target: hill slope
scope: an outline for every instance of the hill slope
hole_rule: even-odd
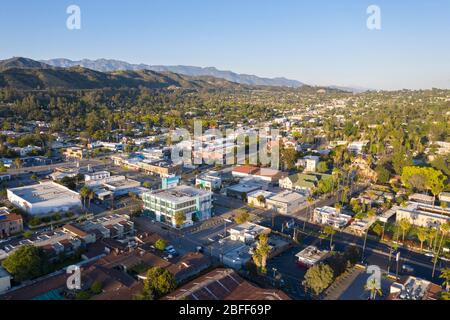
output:
[[[106,73],[80,67],[61,68],[57,67],[53,67],[33,60],[22,58],[7,59],[9,60],[0,61],[0,87],[9,87],[24,90],[44,90],[52,88],[73,89],[96,89],[109,87],[113,88],[124,87],[143,87],[155,89],[170,88],[201,89],[229,89],[246,88],[244,86],[228,81],[211,77],[191,77],[168,72],[157,72],[148,70],[130,71],[119,71]]]
[[[78,61],[74,61],[67,59],[53,59],[51,60],[45,60],[41,62],[58,67],[66,67],[80,66],[94,70],[104,72],[110,72],[120,70],[129,70],[133,71],[140,70],[150,70],[158,72],[170,72],[184,75],[197,77],[200,76],[207,76],[224,79],[233,82],[249,85],[282,86],[296,88],[303,86],[304,85],[300,81],[285,79],[287,78],[264,78],[253,75],[239,74],[229,71],[222,71],[213,67],[205,68],[190,66],[165,66],[157,65],[135,64],[131,64],[123,61],[103,59],[93,60],[85,59]]]

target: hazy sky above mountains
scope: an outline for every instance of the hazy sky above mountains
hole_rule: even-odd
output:
[[[67,58],[76,60],[84,58],[112,58],[134,63],[170,65],[214,66],[221,69],[267,77],[283,76],[310,84],[358,86],[384,89],[450,87],[450,0],[370,0],[134,0],[130,1],[82,0],[13,0],[2,0],[0,12],[0,59],[22,56],[34,59]],[[66,25],[66,7],[76,3],[81,9],[81,30],[67,30]],[[378,31],[367,30],[367,6],[375,4],[381,8],[382,29]]]

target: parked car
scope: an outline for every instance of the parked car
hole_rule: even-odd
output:
[[[407,273],[412,273],[414,272],[414,268],[412,266],[405,264],[403,265],[402,266],[402,270]]]
[[[165,249],[166,252],[173,256],[177,256],[178,254],[175,248],[171,245],[169,247],[168,245]]]

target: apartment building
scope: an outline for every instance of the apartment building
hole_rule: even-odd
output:
[[[342,213],[337,209],[332,207],[325,206],[314,209],[313,222],[325,225],[330,225],[337,229],[341,229],[348,225],[352,217],[348,215]]]
[[[398,222],[404,219],[408,220],[412,224],[416,226],[427,227],[437,227],[445,223],[450,220],[450,209],[446,209],[436,206],[421,203],[413,202],[408,202],[407,207],[398,207],[396,213],[396,221]]]
[[[8,208],[2,207],[0,210],[0,239],[6,238],[12,235],[17,234],[23,231],[23,220],[21,215],[15,214],[10,212]]]
[[[212,193],[204,190],[198,189],[188,186],[177,186],[173,188],[165,189],[144,193],[143,197],[144,203],[144,208],[149,215],[154,215],[156,220],[170,225],[174,227],[181,227],[181,228],[193,225],[194,221],[201,221],[209,219],[211,217],[212,209]],[[183,213],[185,222],[181,226],[177,226],[176,220],[175,218],[178,213]]]

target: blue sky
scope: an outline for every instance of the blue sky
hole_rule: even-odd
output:
[[[347,85],[381,89],[450,87],[450,1],[446,0],[271,0],[133,0],[129,1],[109,0],[38,0],[2,0],[0,12],[0,60],[18,55],[35,59],[64,58],[74,59],[91,58],[107,58],[124,60],[133,63],[176,65],[214,66],[220,69],[269,77],[282,76],[312,84],[329,85]],[[374,3],[381,8],[382,30],[372,32],[366,28],[366,8]],[[73,3],[81,7],[82,30],[71,31],[66,28],[66,8]]]

